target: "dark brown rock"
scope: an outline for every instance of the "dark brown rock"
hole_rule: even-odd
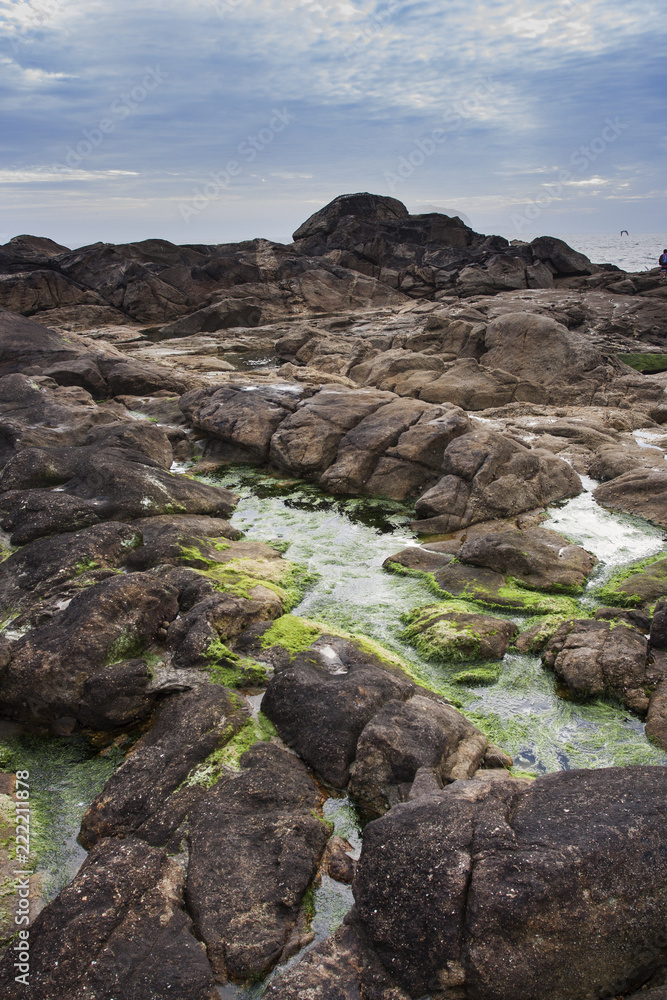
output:
[[[296,757],[271,744],[257,743],[240,758],[241,771],[222,779],[196,806],[191,818],[190,855],[187,884],[187,899],[199,936],[204,940],[210,962],[219,980],[246,981],[266,974],[279,959],[296,924],[303,895],[313,879],[329,835],[328,826],[316,816],[321,796],[303,764]]]
[[[530,1000],[547,995],[557,1000],[581,1000],[582,996],[615,996],[643,983],[667,958],[664,924],[667,914],[665,826],[657,804],[667,794],[667,775],[663,768],[631,767],[555,773],[532,782],[486,778],[452,784],[439,793],[397,806],[367,827],[354,888],[360,926],[387,969],[413,998],[432,991],[465,990],[468,1000]],[[590,949],[591,934],[600,944]]]
[[[14,952],[8,949],[0,966],[0,987],[5,1000],[104,1000],[122,996],[123,1000],[153,1000],[157,997],[176,996],[181,1000],[218,1000],[218,993],[203,945],[193,936],[192,921],[183,908],[184,872],[176,859],[133,838],[104,840],[93,849],[75,878],[40,915],[30,930],[29,987],[15,981]]]
[[[349,794],[356,802],[364,819],[373,819],[382,815],[399,802],[407,801],[419,769],[430,769],[442,784],[461,778],[470,778],[482,764],[488,744],[486,737],[452,706],[434,697],[425,697],[420,694],[405,702],[391,701],[385,704],[364,728],[357,744],[356,758],[351,771]]]
[[[301,758],[325,780],[340,788],[346,786],[350,766],[355,757],[357,742],[365,726],[384,703],[395,699],[404,700],[414,692],[416,686],[403,672],[362,651],[346,640],[324,635],[306,652],[297,654],[289,665],[277,672],[270,682],[262,703],[262,710],[273,723],[286,743],[295,749]]]
[[[141,738],[123,764],[113,774],[102,791],[89,807],[83,818],[79,839],[87,849],[106,837],[120,837],[133,833],[151,843],[163,845],[180,824],[183,816],[169,797],[186,779],[191,772],[214,752],[227,744],[246,723],[249,713],[243,699],[219,685],[203,684],[191,691],[172,695],[161,705],[153,728]]]

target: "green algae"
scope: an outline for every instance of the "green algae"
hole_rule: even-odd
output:
[[[323,632],[321,627],[291,614],[286,614],[275,621],[263,635],[260,643],[263,650],[274,646],[278,646],[287,650],[292,658],[300,652],[307,651]]]
[[[211,641],[205,652],[206,662],[203,666],[212,682],[231,688],[243,688],[260,687],[266,684],[267,678],[267,670],[265,666],[250,658],[241,657],[228,647],[218,638]]]
[[[630,367],[644,374],[652,374],[667,371],[667,354],[649,353],[619,353],[617,358]]]
[[[529,647],[523,651],[535,654],[539,654],[547,643],[564,623],[572,620],[572,616],[560,614],[552,614],[544,616],[534,616],[523,623],[523,627],[519,635],[523,635],[528,632],[534,630]],[[577,609],[577,619],[591,618],[591,612],[587,609]]]
[[[453,683],[472,687],[491,685],[497,683],[502,673],[502,667],[500,663],[493,663],[485,666],[473,666],[452,675],[451,679]]]
[[[76,840],[83,815],[89,804],[102,789],[113,772],[123,761],[125,755],[114,745],[101,754],[92,749],[84,737],[43,737],[27,734],[0,738],[0,769],[11,772],[27,770],[30,775],[31,846],[34,869],[39,876],[44,898],[49,902],[70,880],[86,855]]]
[[[594,591],[594,595],[598,600],[617,606],[634,608],[649,605],[654,605],[659,596],[667,595],[667,552],[663,551],[657,554],[623,567],[612,573],[604,585]],[[646,580],[646,586],[651,592],[650,596],[643,596],[639,593],[634,593],[622,584],[635,582],[642,589],[641,580]],[[652,566],[655,571],[651,572]]]
[[[235,735],[223,746],[212,752],[207,759],[200,764],[188,775],[183,784],[188,787],[197,785],[208,788],[213,787],[226,772],[237,772],[241,770],[240,758],[258,742],[267,742],[277,733],[271,722],[260,711],[258,720],[248,719],[239,732]]]

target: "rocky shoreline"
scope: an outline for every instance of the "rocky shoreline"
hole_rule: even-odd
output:
[[[0,248],[0,522],[3,550],[0,566],[0,716],[15,730],[54,739],[75,734],[125,757],[84,813],[78,840],[90,853],[69,885],[44,907],[37,878],[31,887],[30,986],[15,982],[10,834],[0,852],[2,887],[0,986],[3,997],[36,1000],[210,1000],[267,980],[265,996],[317,1000],[578,1000],[623,996],[667,997],[667,769],[659,766],[599,767],[528,776],[469,718],[447,684],[429,686],[406,659],[366,637],[293,614],[310,583],[307,573],[271,543],[243,535],[229,522],[239,498],[204,474],[238,463],[316,485],[331,497],[381,498],[414,507],[412,544],[385,557],[386,572],[423,581],[432,599],[407,614],[402,639],[435,664],[459,664],[475,684],[493,684],[508,649],[540,656],[567,699],[607,699],[646,723],[646,739],[667,752],[667,550],[595,584],[596,556],[544,524],[546,507],[579,496],[590,476],[596,504],[667,529],[667,373],[642,374],[622,358],[664,358],[665,291],[656,274],[632,275],[596,263],[548,236],[526,244],[478,235],[448,216],[412,216],[394,199],[355,194],[337,199],[301,226],[289,248],[260,240],[222,247],[176,247],[160,241],[69,250],[37,237],[19,237]],[[332,935],[313,944],[313,887],[323,874],[353,888],[354,904]],[[365,826],[360,858],[327,820],[327,803],[346,795]],[[11,774],[1,775],[0,819],[9,830],[16,798]]]

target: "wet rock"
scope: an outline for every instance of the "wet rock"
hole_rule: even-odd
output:
[[[296,655],[288,666],[278,671],[269,683],[261,708],[275,726],[280,736],[311,767],[326,781],[339,788],[346,786],[349,775],[349,768],[355,756],[357,742],[365,726],[384,703],[391,700],[405,700],[415,691],[415,685],[401,670],[383,662],[373,655],[364,653],[348,641],[324,635],[314,648]]]
[[[631,708],[643,714],[648,710],[651,693],[667,676],[667,658],[658,653],[649,656],[648,643],[645,636],[622,622],[615,623],[599,620],[568,621],[557,631],[547,645],[543,654],[543,662],[557,674],[574,694],[581,697],[612,695],[624,701]]]
[[[363,943],[363,939],[355,927],[344,923],[333,935],[308,952],[298,963],[268,984],[265,995],[272,1000],[357,1000],[364,997],[380,1000],[408,1000],[408,996],[390,977],[375,953]]]
[[[278,961],[297,922],[301,900],[315,874],[329,835],[328,827],[315,812],[322,800],[304,765],[288,752],[270,744],[258,743],[240,758],[241,771],[222,779],[196,806],[191,818],[187,899],[198,933],[206,945],[209,959],[219,981],[246,981],[266,974]]]
[[[596,558],[582,548],[573,544],[556,532],[537,527],[518,529],[511,524],[500,522],[486,530],[484,525],[476,525],[473,530],[462,532],[450,541],[410,547],[387,558],[385,567],[391,569],[392,564],[423,572],[435,572],[455,560],[459,563],[484,568],[519,580],[527,587],[538,590],[569,592],[579,592],[596,564]]]
[[[646,725],[646,735],[654,741],[661,748],[667,751],[667,679],[664,679],[653,692],[649,704]],[[663,677],[665,674],[665,666],[663,661]]]
[[[407,801],[420,771],[430,771],[440,786],[452,780],[471,777],[482,764],[488,745],[486,737],[460,713],[441,699],[416,695],[405,702],[391,701],[385,704],[364,728],[357,745],[356,758],[351,771],[349,794],[356,802],[365,821],[381,816],[397,803]]]
[[[353,882],[356,866],[356,862],[350,855],[352,848],[349,842],[338,836],[332,836],[328,842],[324,858],[323,865],[328,875],[334,880],[348,885]]]
[[[441,661],[462,660],[502,660],[518,628],[513,622],[477,613],[458,609],[455,602],[452,608],[448,607],[449,601],[415,609],[406,616],[407,627],[401,635],[409,641],[427,658]]]
[[[90,580],[90,574],[101,569],[115,569],[125,564],[135,547],[142,544],[142,533],[132,526],[111,521],[94,527],[35,540],[14,552],[0,563],[0,608],[4,614],[11,612],[19,613],[70,598]],[[60,609],[53,607],[51,614]]]
[[[663,601],[659,601],[655,607],[650,626],[650,644],[652,648],[663,650],[667,650],[667,602]]]
[[[609,509],[642,517],[663,527],[667,527],[667,472],[651,469],[638,469],[627,472],[608,483],[604,483],[597,487],[593,495],[598,503]]]
[[[165,471],[152,459],[133,448],[114,446],[101,447],[25,449],[7,464],[0,477],[0,522],[5,530],[11,532],[14,544],[22,544],[43,535],[86,527],[104,520],[128,520],[167,513],[186,513],[225,516],[233,510],[234,498],[229,492]]]
[[[566,1000],[579,1000],[584,995],[616,995],[615,983],[625,989],[641,983],[665,962],[664,922],[667,915],[664,838],[664,824],[654,807],[667,793],[667,776],[662,768],[632,767],[554,773],[533,782],[487,778],[455,783],[436,794],[394,807],[388,814],[367,827],[354,886],[358,918],[367,943],[375,949],[387,971],[414,998],[432,991],[465,990],[468,1000],[529,1000],[546,995]],[[646,843],[655,844],[647,864]],[[591,950],[591,934],[601,943]]]
[[[581,547],[570,543],[560,534],[541,528],[529,528],[525,530],[508,530],[479,535],[465,541],[459,550],[457,557],[461,562],[471,565],[484,567],[519,579],[527,586],[534,589],[552,591],[577,592],[583,589],[587,578],[596,564],[596,558]]]
[[[548,594],[518,586],[508,577],[485,568],[470,566],[454,561],[439,568],[432,575],[433,581],[447,597],[472,601],[486,607],[513,610],[523,613],[538,614],[576,614],[576,606],[572,598],[555,594]]]
[[[193,936],[192,921],[183,908],[184,872],[176,859],[133,838],[105,840],[93,849],[75,878],[37,918],[30,930],[30,963],[29,986],[15,982],[14,952],[8,950],[0,966],[0,986],[6,1000],[19,1000],[27,995],[33,1000],[103,1000],[116,995],[128,1000],[150,1000],[155,997],[174,995],[184,1000],[217,1000],[218,993],[203,945]]]
[[[87,682],[110,664],[121,662],[134,652],[139,652],[152,642],[162,622],[175,618],[178,612],[177,591],[150,574],[135,574],[115,576],[81,592],[48,624],[32,630],[14,645],[12,660],[3,675],[3,711],[8,717],[29,722],[47,722],[65,716],[77,718],[86,713],[84,690]]]
[[[247,723],[249,712],[243,699],[221,686],[202,683],[191,691],[169,696],[160,707],[153,728],[137,742],[125,761],[114,773],[83,816],[79,840],[87,849],[106,837],[121,837],[132,833],[153,844],[164,845],[180,824],[190,802],[181,802],[181,811],[171,796],[196,768],[215,752],[226,745]]]
[[[667,594],[667,558],[662,558],[644,565],[639,564],[635,572],[631,572],[626,576],[624,571],[620,579],[612,579],[598,591],[598,596],[606,601],[628,607],[650,608],[657,601]]]

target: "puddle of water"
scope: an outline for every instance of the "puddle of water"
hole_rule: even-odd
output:
[[[290,544],[285,557],[304,565],[318,577],[293,613],[348,631],[362,633],[401,655],[426,685],[451,693],[450,678],[462,665],[427,661],[398,637],[404,627],[401,616],[416,607],[436,602],[436,596],[417,578],[391,575],[381,568],[386,557],[415,541],[409,529],[410,508],[392,501],[331,497],[312,484],[273,477],[251,468],[227,468],[205,479],[233,490],[241,499],[231,523],[259,539]],[[455,693],[464,710],[492,739],[516,757],[519,768],[537,773],[575,767],[597,767],[635,763],[667,765],[667,755],[646,741],[642,722],[619,706],[604,702],[581,705],[558,696],[554,677],[543,668],[537,656],[506,655],[498,683],[487,687],[456,685]],[[665,546],[665,532],[636,518],[615,514],[596,505],[590,490],[598,484],[587,480],[587,492],[554,509],[544,527],[554,528],[593,552],[602,562],[595,583],[623,564],[655,554]]]

